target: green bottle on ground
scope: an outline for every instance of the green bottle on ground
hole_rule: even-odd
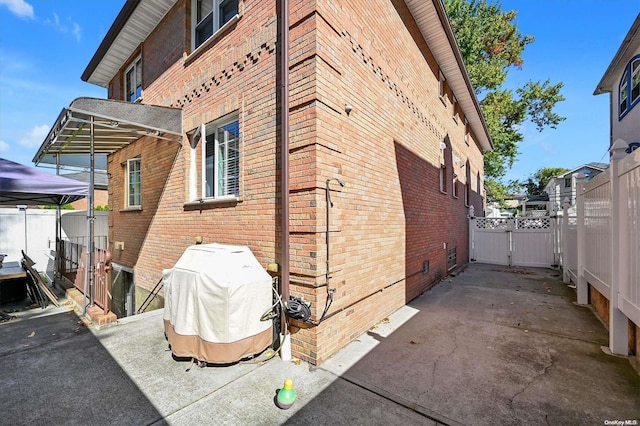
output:
[[[276,398],[277,406],[282,409],[289,409],[293,404],[296,398],[296,392],[293,388],[293,382],[291,378],[287,378],[284,383],[283,388],[279,390]]]

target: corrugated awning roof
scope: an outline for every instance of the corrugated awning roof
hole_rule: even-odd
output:
[[[89,167],[89,156],[93,147],[93,154],[100,158],[112,153],[126,146],[144,136],[151,136],[158,139],[180,142],[182,138],[182,109],[94,98],[77,98],[68,107],[63,109],[32,161],[36,164],[43,163],[58,164],[62,166]],[[96,164],[96,168],[102,168],[101,164]],[[106,160],[103,166],[106,168]]]

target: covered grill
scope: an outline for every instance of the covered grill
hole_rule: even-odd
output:
[[[189,246],[172,269],[163,270],[163,282],[165,294],[164,327],[173,355],[180,357],[189,357],[210,363],[231,363],[261,352],[273,343],[272,320],[261,321],[262,315],[272,307],[272,280],[254,256],[248,247],[214,244]]]

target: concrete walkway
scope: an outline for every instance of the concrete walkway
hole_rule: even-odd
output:
[[[278,357],[262,363],[245,362],[229,366],[187,369],[190,363],[173,360],[163,334],[161,310],[123,320],[118,326],[95,330],[82,326],[72,311],[0,324],[0,424],[142,425],[146,424],[199,425],[354,425],[460,424],[469,425],[603,425],[608,420],[640,420],[640,378],[627,359],[606,355],[600,347],[607,344],[607,332],[588,308],[574,305],[575,291],[558,281],[555,271],[536,269],[514,269],[474,264],[455,277],[448,278],[368,331],[318,368],[302,362],[284,362]],[[290,410],[280,410],[274,404],[274,396],[287,377],[292,377],[298,398]]]

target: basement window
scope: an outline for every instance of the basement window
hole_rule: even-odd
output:
[[[449,248],[447,252],[447,270],[451,270],[457,266],[457,254],[456,247],[452,247],[454,248]]]

